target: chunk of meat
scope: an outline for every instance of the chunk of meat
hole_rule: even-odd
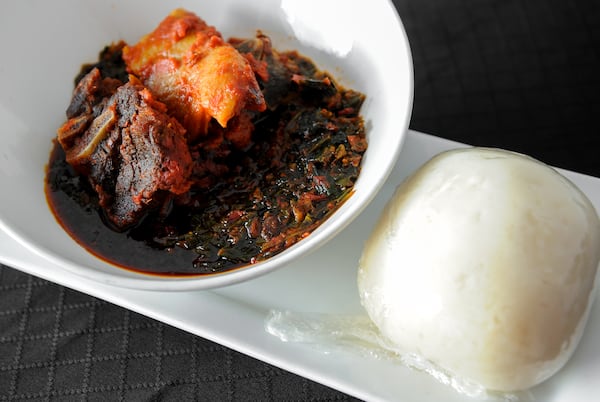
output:
[[[118,230],[123,230],[138,223],[149,210],[160,207],[172,197],[187,192],[191,184],[189,179],[192,169],[192,161],[185,137],[185,129],[173,118],[166,114],[166,106],[155,99],[151,93],[137,78],[130,76],[128,83],[121,85],[118,80],[102,77],[96,67],[78,83],[66,114],[69,120],[58,129],[58,139],[66,154],[66,160],[77,171],[86,176],[99,197],[99,203],[110,223]]]
[[[143,37],[137,44],[123,48],[123,58],[129,71],[139,77],[142,81],[169,109],[169,113],[178,119],[188,131],[189,141],[206,133],[210,119],[214,118],[223,127],[227,126],[228,121],[245,109],[252,111],[263,111],[267,106],[251,65],[236,49],[225,41],[217,30],[192,13],[181,9],[176,9],[160,23],[154,31]]]

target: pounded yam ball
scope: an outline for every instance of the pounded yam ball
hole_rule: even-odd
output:
[[[489,148],[469,148],[445,152],[433,158],[399,186],[366,243],[360,262],[358,281],[361,301],[372,320],[384,336],[402,351],[420,355],[460,378],[476,382],[490,390],[511,392],[532,387],[556,373],[571,356],[581,336],[593,298],[593,291],[600,258],[600,222],[596,212],[587,197],[569,181],[549,166],[521,154]]]

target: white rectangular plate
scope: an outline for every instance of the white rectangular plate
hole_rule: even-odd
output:
[[[357,263],[363,244],[384,205],[402,179],[435,154],[448,149],[466,145],[411,131],[408,135],[398,163],[380,194],[356,221],[332,241],[311,255],[271,274],[249,282],[213,291],[196,291],[176,293],[130,290],[97,283],[77,276],[30,252],[0,230],[0,262],[36,276],[105,300],[200,336],[269,363],[365,400],[440,401],[454,401],[469,400],[424,374],[390,361],[379,360],[345,350],[332,349],[327,353],[314,345],[281,342],[264,330],[264,322],[271,309],[334,314],[363,314],[355,282]],[[596,377],[600,370],[600,344],[594,341],[600,338],[600,304],[597,299],[584,336],[575,354],[564,369],[544,384],[532,390],[535,400],[550,402],[555,401],[590,401],[600,394],[600,384]],[[572,172],[561,171],[590,197],[597,210],[600,210],[600,179]]]

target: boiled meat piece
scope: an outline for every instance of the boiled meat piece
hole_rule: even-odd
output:
[[[87,176],[91,185],[98,194],[100,204],[109,222],[118,230],[123,230],[139,222],[149,210],[158,208],[174,196],[186,193],[191,185],[189,178],[192,170],[192,161],[185,137],[185,129],[173,118],[166,114],[166,106],[155,99],[151,92],[135,77],[131,76],[125,85],[113,78],[102,78],[98,69],[93,69],[77,85],[67,112],[68,121],[58,129],[58,139],[66,154],[66,159],[79,173]]]

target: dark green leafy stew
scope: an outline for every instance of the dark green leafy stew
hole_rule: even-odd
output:
[[[365,97],[358,92],[342,88],[308,59],[295,52],[274,52],[266,35],[259,34],[255,39],[229,41],[242,54],[254,63],[258,82],[268,107],[262,111],[249,111],[224,129],[213,120],[209,124],[207,133],[186,144],[191,163],[185,182],[186,191],[170,192],[158,187],[146,200],[130,207],[120,216],[118,192],[138,186],[137,182],[123,184],[124,172],[131,168],[122,161],[125,144],[131,142],[124,132],[133,131],[132,116],[142,116],[144,112],[129,107],[134,91],[115,99],[113,108],[107,97],[82,104],[85,93],[81,89],[91,72],[96,71],[96,79],[88,88],[116,96],[114,87],[136,84],[135,77],[127,75],[122,56],[123,43],[108,46],[101,54],[99,62],[85,67],[76,79],[78,86],[70,107],[72,117],[61,129],[48,165],[46,190],[49,204],[59,222],[80,244],[99,257],[127,269],[162,275],[191,275],[221,272],[261,261],[279,253],[307,236],[351,196],[367,146],[362,118],[358,113]],[[64,143],[79,147],[78,157],[84,154],[97,165],[69,163],[69,148]],[[134,169],[164,173],[164,169],[152,170],[147,162],[134,153]],[[145,176],[145,190],[153,179]],[[145,148],[157,142],[153,139],[144,143]],[[142,96],[141,105],[153,103]],[[79,144],[87,139],[94,147]]]

